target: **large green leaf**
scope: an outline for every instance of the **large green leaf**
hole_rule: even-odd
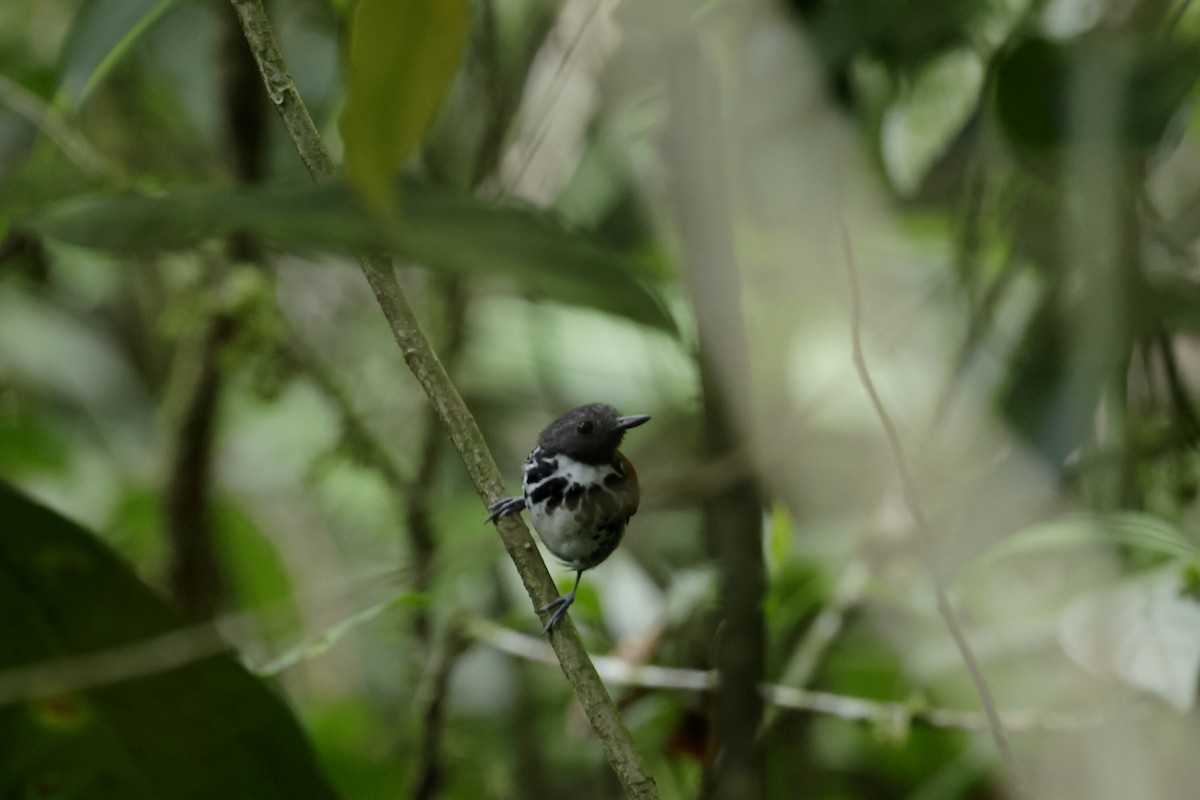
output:
[[[82,104],[98,84],[150,29],[178,4],[178,0],[88,0],[76,15],[70,32],[63,46],[60,90],[64,100],[74,107]]]
[[[119,798],[126,800],[210,800],[214,798],[274,798],[326,800],[335,796],[318,769],[306,739],[283,701],[224,652],[191,659],[176,658],[188,637],[179,633],[180,620],[116,557],[85,530],[0,483],[0,744],[0,797]],[[148,658],[163,660],[155,671],[144,670]]]
[[[483,203],[472,196],[413,182],[401,192],[402,223],[391,225],[364,209],[352,192],[341,186],[183,191],[160,195],[126,194],[75,200],[44,212],[26,224],[45,236],[76,246],[128,254],[194,246],[207,239],[242,231],[291,250],[388,251],[426,267],[464,274],[488,274],[512,277],[533,295],[595,308],[668,330],[675,328],[660,299],[620,255],[567,228],[548,215],[528,207]]]
[[[348,178],[374,209],[385,212],[393,210],[395,178],[405,159],[425,135],[454,76],[466,41],[468,14],[466,0],[358,0],[350,30],[347,98],[340,123]]]

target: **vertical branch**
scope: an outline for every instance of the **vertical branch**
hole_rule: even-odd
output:
[[[216,612],[222,594],[220,567],[213,539],[210,511],[212,495],[212,450],[223,380],[219,360],[223,346],[237,333],[237,319],[219,310],[206,323],[206,329],[200,336],[199,353],[183,352],[178,358],[197,360],[191,383],[185,390],[186,399],[177,431],[166,491],[166,517],[171,550],[169,585],[181,607],[194,619],[208,619]],[[240,26],[233,10],[226,8],[221,16],[223,26],[220,54],[222,108],[233,172],[240,183],[260,182],[265,174],[266,117],[263,92],[253,57],[241,41]],[[259,246],[244,236],[233,236],[226,247],[232,261],[258,260]]]
[[[171,549],[168,582],[173,597],[189,617],[199,620],[211,618],[217,610],[222,590],[219,564],[214,547],[210,522],[213,436],[221,385],[221,375],[218,360],[223,345],[233,333],[234,321],[226,315],[219,314],[211,320],[198,345],[198,353],[183,351],[176,356],[177,366],[190,371],[190,381],[182,393],[185,398],[177,428],[165,494],[166,525]],[[196,363],[192,368],[181,361],[193,358]]]
[[[913,520],[924,565],[934,589],[937,609],[958,650],[985,711],[989,730],[1015,788],[1021,797],[1030,798],[1031,794],[1012,748],[987,681],[961,626],[934,558],[932,539],[919,494],[912,476],[898,431],[877,390],[865,361],[861,335],[860,287],[848,229],[843,223],[841,231],[851,289],[851,321],[852,359],[860,381],[882,426],[897,469],[905,504]]]
[[[416,800],[433,800],[439,796],[444,782],[444,773],[441,761],[441,748],[445,717],[444,708],[450,676],[459,657],[466,648],[468,641],[462,626],[453,622],[427,662],[426,670],[413,703],[418,710],[416,715],[421,729],[420,748],[412,797]]]
[[[745,393],[750,385],[745,327],[741,312],[740,292],[720,146],[721,119],[713,89],[717,83],[696,40],[680,41],[671,54],[667,77],[670,108],[666,131],[666,156],[698,328],[707,458],[715,460],[730,459],[743,447],[742,428],[749,416]],[[737,475],[704,497],[704,532],[720,572],[719,598],[723,614],[714,663],[722,677],[715,696],[719,752],[712,783],[716,797],[743,800],[765,795],[765,761],[758,733],[764,707],[758,688],[765,671],[765,626],[761,608],[766,585],[761,532],[761,503],[752,473]]]
[[[362,255],[359,264],[387,320],[403,358],[429,398],[485,505],[506,495],[504,482],[476,423],[428,341],[405,294],[397,280],[390,259],[380,255]],[[550,643],[627,795],[635,800],[651,800],[658,797],[656,785],[639,755],[613,701],[605,689],[569,617],[551,633]],[[332,162],[286,68],[260,0],[231,0],[270,96],[312,177],[317,180],[328,180],[333,174]],[[543,607],[559,595],[523,521],[510,515],[495,526],[535,608]]]

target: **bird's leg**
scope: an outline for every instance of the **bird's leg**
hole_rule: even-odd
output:
[[[526,499],[522,496],[516,496],[503,499],[494,503],[488,507],[489,514],[484,523],[489,523],[511,514],[518,513],[526,508]]]
[[[567,594],[557,598],[544,606],[539,610],[544,611],[553,611],[551,617],[544,627],[544,631],[548,633],[554,628],[559,621],[565,614],[574,601],[582,574],[582,570],[578,570],[576,576],[576,581],[571,591]]]

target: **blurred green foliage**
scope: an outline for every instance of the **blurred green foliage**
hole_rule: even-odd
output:
[[[705,492],[753,468],[764,492],[766,681],[820,692],[803,711],[775,708],[763,735],[771,798],[995,798],[1007,790],[960,659],[935,608],[875,418],[853,378],[841,251],[825,246],[846,221],[863,264],[866,354],[910,448],[942,570],[1015,736],[1019,756],[1049,787],[1044,796],[1083,797],[1148,776],[1125,796],[1188,797],[1199,777],[1188,730],[1200,660],[1196,615],[1200,289],[1194,263],[1200,228],[1200,10],[1185,2],[807,0],[649,5],[483,0],[468,3],[305,0],[267,4],[300,92],[346,175],[312,186],[264,93],[261,142],[225,114],[258,77],[239,60],[240,33],[225,3],[8,0],[0,6],[0,758],[0,796],[111,797],[619,797],[619,789],[557,670],[536,661],[537,626],[471,485],[438,431],[348,253],[389,251],[428,332],[513,484],[537,431],[567,406],[601,399],[654,417],[624,448],[641,469],[645,500],[620,551],[585,581],[572,614],[592,651],[662,667],[707,671],[722,633],[716,575],[699,521]],[[746,463],[710,463],[704,454],[696,327],[661,131],[671,112],[665,66],[685,36],[714,64],[719,164],[728,172],[730,220],[750,344]],[[182,626],[183,579],[205,562],[220,629],[262,680],[222,655],[119,679],[96,672],[65,694],[15,683],[28,667],[157,636]],[[612,685],[664,799],[702,796],[719,736],[707,692]],[[1055,717],[1129,706],[1151,710],[1111,734],[1127,762]],[[461,626],[475,617],[500,622],[524,649],[521,657]],[[67,579],[45,574],[45,553],[69,567]],[[261,181],[237,167],[248,160],[263,164]],[[208,531],[197,552],[184,532]]]

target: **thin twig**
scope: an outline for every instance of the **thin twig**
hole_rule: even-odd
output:
[[[96,651],[72,655],[0,671],[0,706],[142,678],[224,654],[237,657],[236,649],[219,631],[253,628],[266,617],[292,607],[290,603],[279,603],[274,608],[224,615],[211,622],[194,625]],[[853,721],[884,723],[910,722],[945,729],[983,731],[990,729],[987,716],[975,711],[930,707],[912,703],[888,702],[764,683],[759,686],[766,701],[782,710],[823,714]],[[242,659],[253,674],[272,678],[329,652],[353,631],[398,608],[412,605],[414,594],[408,591],[388,597],[352,614],[264,663]],[[1125,704],[1079,711],[1012,710],[999,714],[1007,730],[1024,733],[1070,733],[1145,719],[1156,707],[1140,700]],[[641,664],[610,656],[590,656],[600,676],[610,684],[657,690],[711,692],[720,680],[716,670],[681,669]],[[542,639],[504,627],[484,618],[470,617],[461,623],[458,632],[495,649],[528,662],[554,666],[558,663],[553,649]],[[324,590],[311,596],[328,598]]]
[[[817,713],[848,720],[882,724],[895,728],[914,722],[936,728],[977,732],[989,731],[991,723],[987,715],[975,711],[928,707],[916,703],[886,702],[762,682],[759,687],[765,701],[783,711]],[[639,664],[611,656],[593,655],[592,660],[603,679],[611,684],[661,690],[700,692],[712,692],[720,681],[716,670],[681,669]],[[1001,713],[1001,718],[1007,729],[1025,733],[1065,733],[1087,731],[1104,725],[1125,723],[1144,717],[1153,707],[1139,702],[1130,706],[1127,713],[1117,714],[1110,710],[1093,708],[1077,711],[1013,710]],[[465,631],[473,638],[495,649],[524,660],[551,665],[555,663],[553,652],[542,640],[479,618],[470,618]]]
[[[912,476],[898,431],[878,392],[865,361],[861,332],[861,305],[859,281],[848,228],[843,222],[840,227],[851,291],[851,330],[853,363],[883,429],[895,462],[905,503],[914,523],[924,564],[934,589],[937,608],[963,660],[985,712],[989,730],[1020,797],[1031,797],[1031,791],[1016,758],[987,681],[957,617],[934,559],[932,539],[919,494]]]
[[[41,130],[83,174],[91,178],[107,178],[120,180],[125,177],[121,168],[100,153],[86,138],[71,127],[54,107],[7,76],[0,74],[0,103],[8,107]]]
[[[449,685],[449,679],[455,665],[469,643],[459,623],[452,622],[426,664],[426,670],[414,699],[414,705],[419,711],[415,714],[420,726],[420,755],[416,768],[412,797],[416,800],[431,800],[439,796],[444,778],[441,754],[441,749],[445,720],[445,706]]]
[[[395,275],[390,258],[380,255],[364,255],[359,258],[361,267],[383,311],[405,361],[432,402],[484,503],[489,504],[507,495],[501,475],[475,421],[423,333],[412,308]],[[634,745],[616,707],[599,678],[572,623],[567,619],[554,630],[550,639],[560,663],[627,794],[636,800],[658,797],[656,786]],[[326,180],[333,175],[333,165],[316,128],[289,75],[260,0],[232,0],[270,96],[309,171],[316,180]],[[524,522],[514,515],[501,520],[496,527],[535,607],[542,608],[559,595]]]
[[[254,610],[222,615],[210,621],[182,627],[133,641],[84,653],[74,654],[0,671],[0,707],[56,693],[79,691],[149,676],[223,653],[236,656],[235,647],[223,634],[261,629],[264,623],[292,617],[295,602],[315,607],[332,607],[368,588],[389,588],[389,597],[331,625],[322,632],[262,664],[248,666],[252,671],[265,677],[274,675],[328,651],[354,629],[398,606],[411,604],[415,599],[412,591],[393,593],[399,572],[391,571],[309,590],[294,598],[276,601]]]

